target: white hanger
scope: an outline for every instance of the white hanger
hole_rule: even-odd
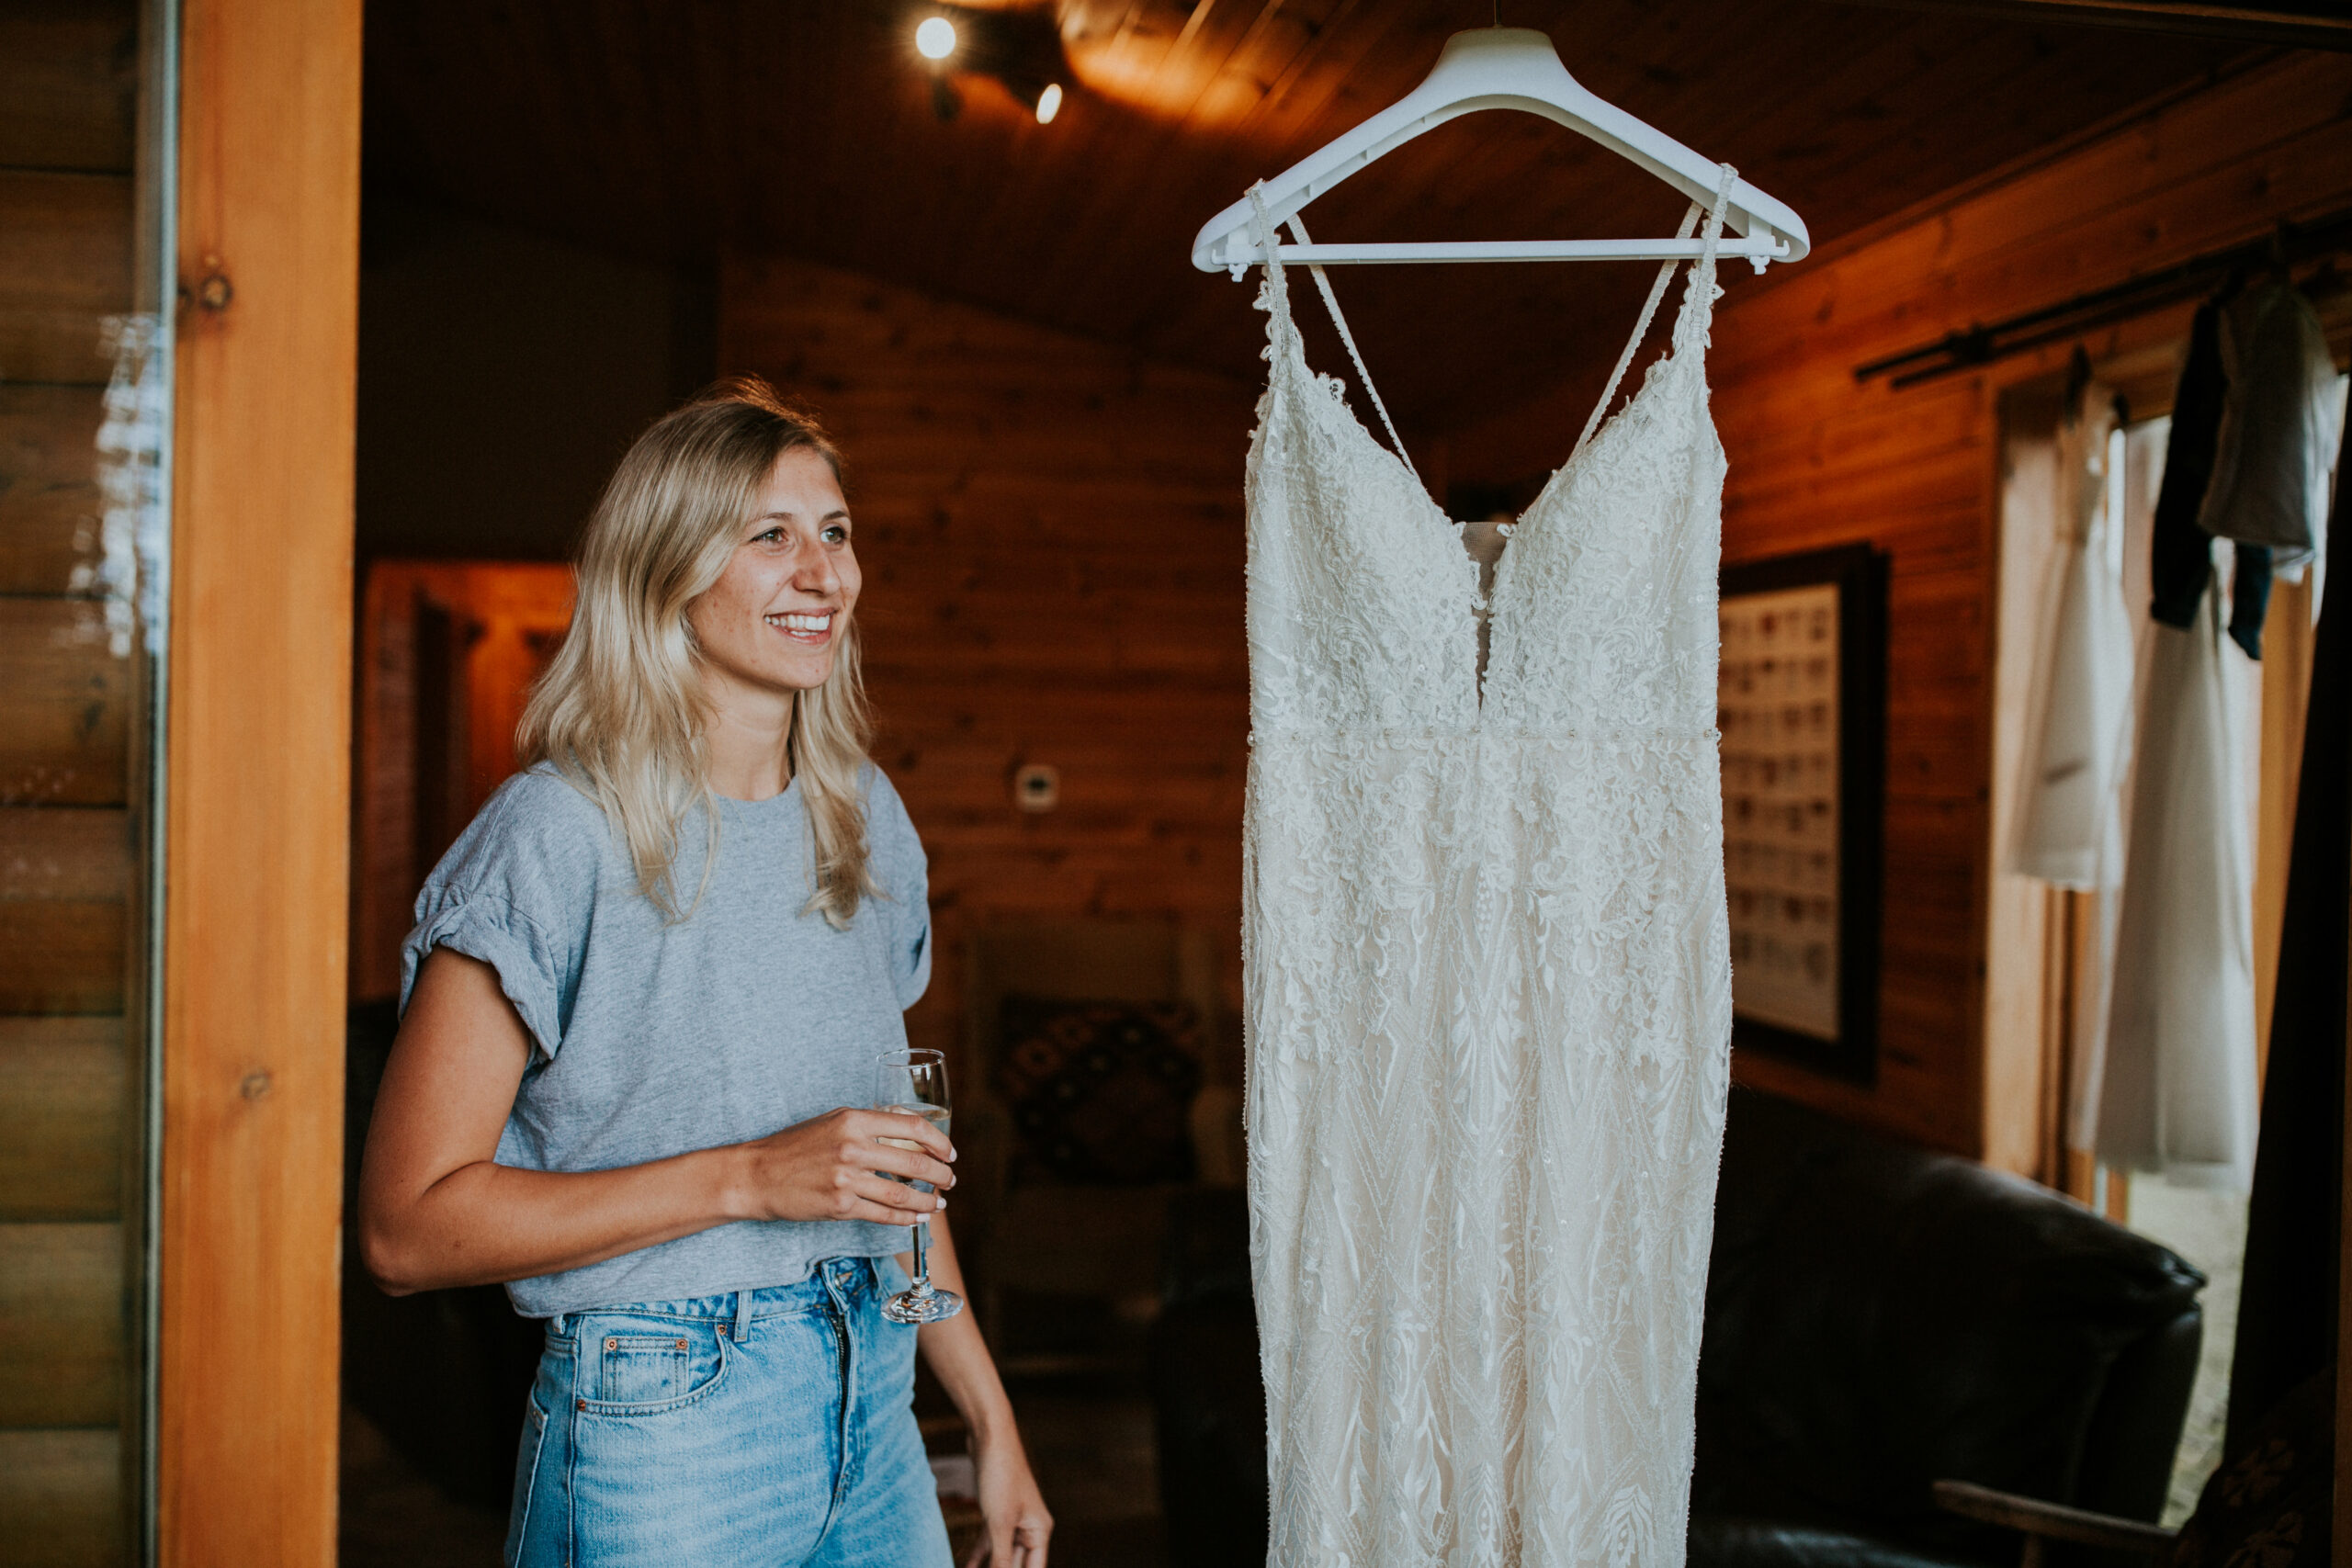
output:
[[[1376,159],[1439,124],[1483,109],[1513,108],[1538,114],[1589,137],[1711,207],[1721,181],[1720,166],[1594,95],[1573,80],[1546,34],[1533,29],[1495,28],[1462,31],[1450,38],[1428,77],[1409,95],[1265,184],[1262,197],[1275,227]],[[1279,245],[1280,259],[1310,264],[1696,258],[1704,242],[1693,239],[1403,243]],[[1791,208],[1739,179],[1728,193],[1725,222],[1744,237],[1719,244],[1718,255],[1747,257],[1760,274],[1770,262],[1800,260],[1810,249],[1806,227]],[[1193,242],[1193,262],[1201,270],[1239,269],[1264,260],[1254,237],[1251,206],[1245,197],[1211,219]]]

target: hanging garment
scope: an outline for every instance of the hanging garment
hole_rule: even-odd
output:
[[[2207,534],[2271,549],[2281,570],[2298,570],[2324,540],[2336,436],[2335,371],[2322,325],[2308,300],[2289,284],[2269,284],[2248,289],[2222,311],[2220,345],[2228,384],[2211,477],[2197,516]]]
[[[2112,1168],[2157,1172],[2175,1184],[2244,1192],[2251,1180],[2256,1122],[2256,1074],[2251,922],[2252,858],[2241,786],[2245,740],[2228,661],[2238,657],[2220,632],[2218,587],[2201,596],[2189,629],[2153,625],[2106,1046],[2092,1149]]]
[[[2177,388],[2154,528],[2151,617],[2165,625],[2185,629],[2192,625],[2212,569],[2210,536],[2199,521],[2212,485],[2231,382],[2222,345],[2222,302],[2219,299],[2202,304],[2193,317],[2188,348]],[[2267,545],[2236,543],[2229,635],[2252,659],[2259,660],[2272,577],[2278,561]]]
[[[2192,626],[2212,574],[2211,537],[2199,527],[2198,519],[2211,484],[2229,384],[2220,344],[2221,302],[2211,299],[2199,307],[2192,320],[2188,350],[2176,389],[2160,491],[2153,525],[2151,617],[2162,625],[2185,629]]]
[[[2121,473],[2109,471],[2118,426],[2112,389],[2092,383],[2085,388],[2058,433],[2056,516],[2062,537],[2063,574],[2036,734],[2030,740],[2019,832],[2011,869],[2064,886],[2091,891],[2112,885],[2121,874],[2120,787],[2129,751],[2134,659],[2131,617],[2122,595],[2120,570]]]
[[[1699,1340],[1729,1062],[1730,979],[1716,716],[1719,509],[1724,458],[1709,414],[1704,363],[1724,208],[1720,192],[1665,355],[1627,404],[1576,450],[1520,521],[1495,572],[1484,703],[1476,671],[1480,577],[1453,524],[1307,365],[1261,209],[1271,372],[1249,461],[1248,607],[1253,741],[1247,798],[1245,914],[1252,1258],[1268,1400],[1271,1554],[1276,1568],[1618,1563],[1675,1568],[1684,1561]]]

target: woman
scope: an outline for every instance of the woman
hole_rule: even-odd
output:
[[[916,1341],[972,1428],[989,1551],[1000,1568],[1043,1568],[1050,1526],[992,1364],[969,1314],[910,1331],[878,1316],[911,1222],[932,1219],[933,1277],[963,1289],[942,1211],[955,1181],[950,1144],[918,1118],[872,1111],[878,1055],[905,1045],[901,1011],[924,990],[930,962],[924,852],[893,788],[869,760],[853,615],[861,584],[835,448],[762,383],[741,380],[661,420],[624,457],[582,539],[573,626],[522,721],[526,770],[502,787],[428,879],[404,953],[404,1019],[382,1083],[363,1168],[359,1222],[368,1269],[392,1293],[493,1281],[548,1328],[519,1456],[506,1558],[514,1566],[944,1564],[949,1551],[910,1401]],[[876,1172],[934,1184],[937,1196]]]

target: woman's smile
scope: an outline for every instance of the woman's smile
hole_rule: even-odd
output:
[[[781,632],[795,643],[810,648],[821,647],[831,639],[837,615],[836,609],[828,607],[822,610],[772,613],[763,617],[768,626]]]

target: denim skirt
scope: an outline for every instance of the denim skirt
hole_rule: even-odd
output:
[[[949,1546],[911,1404],[916,1330],[884,1320],[878,1305],[900,1274],[890,1259],[831,1258],[793,1286],[560,1315],[551,1321],[526,1417],[504,1557],[509,1568],[947,1568]]]

